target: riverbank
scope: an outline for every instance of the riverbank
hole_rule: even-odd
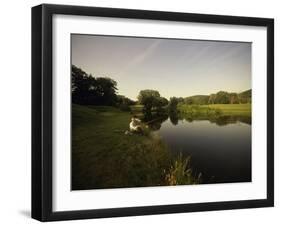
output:
[[[181,177],[178,168],[184,166],[188,171],[188,162],[184,159],[177,160],[177,156],[172,156],[166,145],[162,141],[159,137],[146,136],[137,134],[125,135],[125,131],[129,129],[129,123],[132,116],[130,112],[125,112],[113,107],[105,106],[83,106],[72,104],[72,190],[129,187],[156,186],[159,185],[174,185],[180,183],[190,184],[199,182],[199,180],[193,178],[190,173]],[[182,164],[177,163],[182,160]]]

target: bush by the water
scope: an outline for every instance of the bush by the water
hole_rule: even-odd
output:
[[[168,171],[165,178],[167,185],[182,185],[199,184],[201,181],[201,175],[200,173],[197,177],[192,173],[191,164],[190,166],[191,158],[189,157],[184,158],[182,154],[180,153],[171,166]]]

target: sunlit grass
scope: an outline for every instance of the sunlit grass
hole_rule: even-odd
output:
[[[179,112],[186,114],[195,115],[218,116],[251,116],[251,104],[222,104],[202,105],[195,105],[179,104],[178,107]]]
[[[232,115],[247,116],[251,116],[251,104],[249,103],[245,104],[221,104],[205,105],[203,106],[207,106],[212,109],[219,109],[221,110],[223,115]]]

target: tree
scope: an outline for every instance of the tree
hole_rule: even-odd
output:
[[[246,91],[245,91],[241,93],[238,94],[239,99],[240,103],[251,103],[252,101],[252,94],[251,96],[252,90],[248,90]]]
[[[209,97],[208,104],[215,104],[215,102],[216,94],[211,94]]]
[[[166,98],[162,97],[158,97],[160,98],[156,98],[154,101],[154,106],[157,108],[162,108],[164,106],[168,105],[169,102]]]
[[[116,93],[117,89],[117,82],[109,78],[105,77],[93,77],[90,73],[89,75],[81,69],[73,65],[72,66],[72,99],[73,103],[85,105],[115,105],[117,101],[117,97]]]
[[[239,104],[239,98],[237,93],[230,93],[229,96],[229,103],[232,104]]]
[[[176,112],[177,110],[177,106],[179,102],[177,98],[175,97],[171,97],[169,103],[169,111],[172,112]]]
[[[72,99],[74,103],[83,104],[87,104],[89,97],[89,92],[93,82],[95,81],[87,74],[87,73],[73,65],[72,66]]]
[[[97,98],[97,104],[102,105],[113,105],[116,103],[117,99],[116,90],[117,92],[117,82],[112,79],[105,77],[97,77],[95,83],[96,87],[92,87],[96,90]]]
[[[229,94],[229,93],[224,91],[220,91],[215,94],[212,94],[210,95],[208,100],[208,104],[228,104],[232,102],[230,101],[236,102],[235,96],[234,93]]]
[[[169,101],[166,98],[162,97],[158,97],[160,98],[156,98],[154,104],[155,109],[158,115],[162,115],[165,114],[165,110],[164,107],[168,105]]]
[[[229,99],[229,95],[228,93],[223,91],[219,91],[216,95],[215,102],[215,104],[229,104],[230,100]]]
[[[130,105],[134,105],[135,103],[136,102],[122,95],[117,95],[117,107],[124,111],[130,111]]]
[[[154,90],[141,90],[137,98],[139,103],[143,105],[144,105],[143,111],[146,112],[151,112],[153,107],[156,107],[159,103],[160,93],[158,91]]]

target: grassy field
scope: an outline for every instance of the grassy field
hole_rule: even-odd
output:
[[[252,104],[249,103],[245,104],[220,104],[200,105],[179,105],[179,109],[181,110],[192,111],[199,111],[203,112],[209,110],[219,110],[219,111],[222,115],[233,116],[251,116],[251,105]],[[141,115],[142,113],[143,105],[131,105],[133,106],[130,106],[132,114]]]
[[[130,166],[133,159],[138,157],[136,153],[130,153],[127,149],[131,146],[144,143],[146,138],[141,136],[126,136],[124,133],[128,128],[131,116],[129,113],[121,111],[113,107],[95,106],[87,107],[85,106],[73,105],[72,112],[72,189],[84,189],[110,187],[117,187],[121,185],[121,181],[127,187],[131,183],[124,178],[134,172]]]
[[[137,104],[136,105],[132,105],[130,106],[131,110],[131,111],[136,112],[142,112],[143,108],[143,105]]]
[[[214,104],[210,105],[179,105],[178,108],[182,113],[191,114],[199,114],[204,115],[204,114],[208,115],[208,114],[212,115],[231,116],[251,116],[251,104]]]
[[[223,115],[230,115],[247,116],[251,116],[251,104],[247,103],[249,104],[219,104],[207,105],[209,108],[214,109],[219,109],[221,110]]]
[[[137,134],[125,135],[125,131],[128,130],[131,114],[128,112],[121,111],[113,107],[103,106],[88,106],[72,105],[72,190],[100,188],[108,188],[146,186],[166,185],[172,183],[166,180],[167,175],[175,174],[177,171],[168,172],[171,167],[174,163],[171,154],[160,138],[153,136],[146,136]]]

